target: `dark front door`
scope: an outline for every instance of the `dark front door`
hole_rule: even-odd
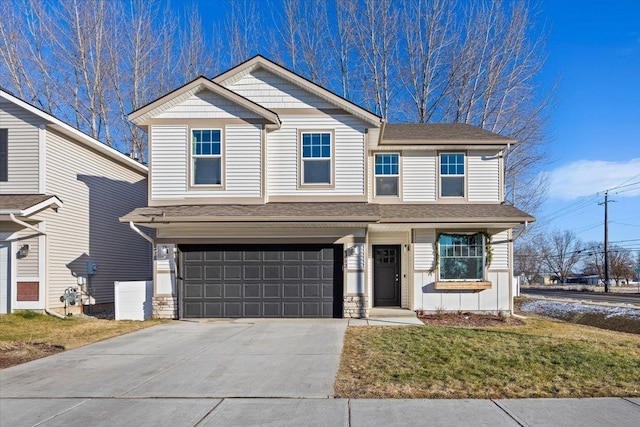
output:
[[[401,249],[400,245],[373,245],[374,255],[374,306],[400,306],[400,270],[401,266],[400,253]]]

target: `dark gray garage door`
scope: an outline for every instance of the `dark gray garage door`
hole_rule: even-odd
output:
[[[237,317],[342,317],[342,246],[298,245],[222,245],[214,246],[192,245],[179,245],[181,263],[179,276],[182,280],[180,299],[181,316],[187,318]]]

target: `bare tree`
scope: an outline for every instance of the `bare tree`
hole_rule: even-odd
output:
[[[389,117],[390,105],[393,97],[396,93],[399,85],[394,73],[397,69],[398,51],[398,13],[391,0],[363,0],[360,6],[352,9],[351,21],[354,27],[358,55],[363,68],[360,81],[365,97],[371,109],[385,118]]]
[[[572,274],[574,267],[581,261],[582,243],[571,231],[555,231],[549,235],[542,242],[540,247],[542,261],[549,271],[557,276],[561,283],[565,283],[570,274]]]
[[[630,279],[634,277],[635,271],[634,259],[630,250],[617,246],[611,246],[609,249],[609,261],[611,277],[616,281],[616,285],[620,285],[623,280],[629,281]]]
[[[532,284],[536,276],[539,275],[542,262],[541,255],[537,246],[532,242],[525,242],[527,243],[518,244],[514,249],[514,273],[524,277],[527,284]]]
[[[593,241],[586,243],[583,259],[584,265],[583,273],[586,275],[597,275],[600,281],[604,281],[604,249],[602,243]]]
[[[353,64],[352,57],[355,46],[355,38],[354,27],[349,17],[355,15],[354,9],[356,6],[356,2],[352,0],[337,0],[335,5],[336,11],[335,22],[336,26],[334,31],[329,31],[328,38],[329,43],[334,56],[334,62],[337,66],[339,78],[339,86],[341,95],[347,99],[352,99],[351,94],[351,73]]]
[[[446,0],[412,0],[404,3],[400,13],[401,27],[404,33],[406,61],[401,61],[399,75],[413,105],[413,112],[407,111],[407,116],[418,122],[428,122],[441,108],[447,94],[448,82],[447,78],[449,67],[447,63],[447,49],[451,49],[453,40],[451,32],[455,16],[453,2]]]
[[[230,43],[227,44],[229,57],[232,64],[236,64],[248,59],[252,52],[258,50],[257,33],[257,24],[259,21],[259,17],[255,1],[247,0],[231,0],[231,11],[227,16],[225,24],[225,30]]]

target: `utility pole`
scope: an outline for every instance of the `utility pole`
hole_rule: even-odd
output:
[[[609,293],[609,273],[608,250],[608,191],[605,191],[604,206],[604,285],[604,289],[605,293]]]

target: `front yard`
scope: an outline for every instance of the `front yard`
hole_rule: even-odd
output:
[[[609,331],[545,319],[527,319],[523,325],[481,328],[468,328],[433,326],[399,327],[349,327],[345,337],[343,354],[336,384],[336,395],[343,398],[513,398],[560,397],[640,396],[640,336]]]
[[[53,354],[61,351],[68,350],[158,324],[157,320],[141,322],[137,321],[119,321],[89,318],[70,317],[63,319],[27,311],[20,313],[0,316],[0,369],[26,362]]]

